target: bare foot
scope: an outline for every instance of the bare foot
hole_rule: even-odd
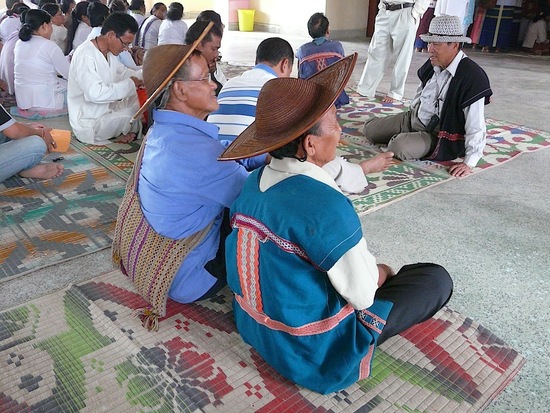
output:
[[[115,138],[114,142],[119,143],[129,143],[135,140],[137,135],[135,134],[137,133],[128,133],[128,134],[117,136],[119,137]]]
[[[400,101],[400,100],[389,97],[391,96],[386,96],[382,99],[382,103],[399,103]]]
[[[19,173],[20,176],[27,178],[44,179],[48,179],[60,176],[63,172],[64,168],[63,164],[57,163],[46,163],[44,164],[39,164],[34,167]]]
[[[392,152],[384,152],[364,161],[360,162],[360,166],[361,166],[365,174],[373,173],[383,171],[387,169],[388,167],[394,163],[393,159],[394,153]]]

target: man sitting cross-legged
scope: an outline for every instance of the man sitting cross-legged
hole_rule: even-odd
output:
[[[431,22],[428,34],[419,36],[428,43],[429,60],[417,71],[421,82],[409,111],[392,116],[381,118],[372,117],[365,122],[364,132],[367,138],[376,143],[388,143],[388,149],[394,152],[397,158],[404,160],[415,159],[427,159],[439,161],[453,160],[458,157],[464,157],[463,161],[452,165],[449,170],[450,175],[460,177],[468,175],[482,157],[486,139],[486,128],[484,114],[484,105],[488,103],[492,93],[488,77],[482,68],[464,54],[461,49],[461,42],[471,43],[470,38],[463,36],[463,25],[458,17],[443,15],[434,18]]]
[[[135,19],[126,13],[116,12],[107,17],[101,29],[101,35],[82,44],[75,52],[70,66],[67,97],[70,123],[77,139],[83,142],[93,144],[109,144],[112,137],[118,137],[117,142],[128,143],[135,139],[140,127],[139,122],[131,123],[131,118],[139,108],[136,88],[143,85],[141,78],[141,71],[135,71],[126,67],[116,57],[131,45],[138,29]]]
[[[255,120],[257,98],[264,84],[268,81],[275,78],[289,77],[292,70],[294,54],[291,46],[285,39],[274,37],[263,40],[257,48],[255,67],[239,76],[231,79],[224,85],[218,97],[219,109],[208,117],[208,122],[216,124],[220,127],[220,139],[224,145],[228,145]],[[350,163],[339,157],[325,165],[324,169],[332,176],[343,190],[350,193],[361,192],[367,185],[365,174],[376,172],[386,169],[392,163],[392,153],[382,153],[357,165]],[[243,160],[242,163],[249,171],[267,163],[268,158],[266,154]]]

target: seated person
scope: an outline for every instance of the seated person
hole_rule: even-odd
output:
[[[16,30],[12,31],[7,38],[3,40],[3,46],[0,52],[0,80],[3,81],[6,87],[5,91],[7,91],[10,95],[14,95],[15,91],[14,80],[14,52],[15,46],[19,38],[19,31],[21,24],[20,16],[24,11],[30,10],[28,6],[22,3],[16,3],[11,11],[15,13],[10,16],[18,15],[16,19],[18,23]]]
[[[138,25],[138,28],[142,24],[146,17],[145,16],[145,4],[144,0],[131,0],[131,1],[128,7],[128,14],[130,14],[136,21]]]
[[[233,306],[236,326],[244,341],[252,346],[266,362],[287,379],[320,393],[339,391],[368,376],[375,347],[391,337],[431,317],[447,303],[452,293],[452,281],[445,268],[434,264],[407,264],[396,273],[387,265],[377,264],[363,237],[361,223],[352,205],[321,166],[334,159],[340,131],[334,103],[352,73],[357,54],[343,59],[308,79],[277,78],[266,83],[259,96],[256,121],[229,146],[219,160],[239,159],[270,150],[271,164],[253,171],[230,211],[232,230],[226,242],[227,282],[234,294]]]
[[[101,145],[110,143],[109,138],[118,137],[117,142],[128,143],[135,139],[140,129],[140,122],[131,123],[132,116],[139,110],[136,88],[142,86],[141,71],[135,71],[125,67],[116,57],[131,45],[138,28],[134,18],[125,13],[117,12],[108,16],[102,27],[101,35],[83,44],[75,52],[70,65],[67,97],[70,123],[76,138],[82,142]]]
[[[42,164],[41,162],[45,154],[56,149],[56,145],[50,133],[50,129],[38,124],[31,124],[29,125],[17,122],[8,114],[4,108],[0,104],[0,183],[17,174],[25,178],[48,179],[60,176],[63,172],[64,166],[59,163],[50,163]]]
[[[68,30],[71,24],[72,16],[71,14],[72,12],[76,6],[76,4],[75,0],[60,0],[59,4],[64,17],[64,22],[63,24]]]
[[[67,34],[66,47],[64,51],[66,55],[72,54],[81,44],[85,42],[88,35],[92,29],[87,14],[87,10],[89,3],[88,1],[80,1],[74,8],[71,13],[71,19]]]
[[[67,83],[69,71],[69,61],[57,44],[50,40],[52,29],[51,17],[45,10],[33,9],[24,13],[24,23],[19,32],[20,41],[15,46],[14,82],[17,105],[20,109],[39,111],[58,111],[67,107],[66,103]]]
[[[550,11],[544,11],[537,15],[528,25],[524,41],[522,47],[535,54],[548,54],[550,50],[550,42],[548,38],[548,24],[550,21]]]
[[[201,53],[195,50],[169,82],[168,87],[160,99],[159,109],[153,111],[154,122],[147,139],[138,181],[138,191],[144,216],[157,233],[173,239],[183,239],[202,231],[207,231],[203,239],[186,257],[179,269],[169,291],[169,297],[179,302],[186,303],[210,297],[226,284],[224,247],[226,235],[230,232],[227,210],[240,192],[248,173],[242,166],[235,162],[220,162],[216,159],[225,149],[218,140],[218,128],[202,120],[219,106],[213,93],[215,85],[210,81],[207,63]],[[164,45],[148,50],[144,64],[144,78],[147,92],[150,96],[176,66],[181,57],[190,50],[190,46]]]
[[[4,44],[13,32],[18,32],[21,25],[21,16],[23,12],[29,10],[29,6],[21,2],[13,4],[12,8],[7,11],[6,14],[7,17],[0,23],[0,39]]]
[[[59,46],[62,51],[65,50],[66,44],[67,32],[67,28],[63,25],[64,21],[64,17],[59,5],[55,3],[46,3],[41,9],[49,13],[52,17],[52,33],[50,39]]]
[[[179,44],[181,45],[185,43],[185,38],[188,28],[187,24],[182,20],[184,8],[182,4],[178,2],[171,2],[166,13],[166,17],[162,22],[159,28],[158,37],[158,45],[169,44]]]
[[[285,39],[274,37],[263,40],[258,47],[256,54],[256,66],[242,74],[229,80],[222,88],[218,97],[219,109],[208,117],[208,122],[216,124],[220,129],[220,139],[225,146],[230,143],[254,121],[255,117],[257,99],[261,89],[268,80],[279,77],[289,77],[292,70],[294,54],[291,46]],[[392,153],[384,153],[357,164],[349,163],[341,157],[336,158],[323,167],[337,182],[341,189],[349,193],[355,193],[362,192],[368,184],[365,175],[369,173],[385,170],[392,163]],[[262,166],[268,162],[266,154],[240,161],[249,170]]]
[[[158,45],[158,37],[161,24],[166,17],[167,9],[164,3],[155,3],[150,11],[150,15],[141,26],[136,37],[134,44],[147,50]]]
[[[298,62],[298,77],[306,79],[335,62],[341,59],[345,56],[343,47],[340,42],[333,40],[329,40],[329,22],[327,17],[322,13],[315,13],[309,19],[307,24],[309,36],[314,40],[303,45],[297,50],[296,55]],[[349,98],[344,90],[336,101],[336,107],[339,108],[344,105],[349,103]]]
[[[434,17],[430,24],[429,33],[420,36],[427,44],[431,58],[417,71],[421,83],[408,111],[396,115],[378,118],[372,117],[366,121],[364,129],[365,136],[375,143],[388,144],[388,149],[394,153],[396,157],[403,160],[416,159],[426,159],[438,161],[454,160],[458,157],[464,157],[463,161],[450,166],[449,174],[458,177],[469,175],[483,155],[486,139],[486,128],[484,114],[484,105],[489,103],[489,98],[492,94],[488,77],[483,69],[465,55],[461,48],[463,42],[471,43],[470,38],[464,36],[462,23],[457,16],[442,15]]]
[[[225,76],[217,64],[219,57],[219,50],[221,46],[222,33],[221,28],[214,24],[214,25],[209,32],[201,42],[197,48],[203,55],[206,58],[210,72],[211,79],[216,85],[216,97],[220,92],[222,87],[227,81]],[[191,45],[195,42],[209,23],[209,21],[200,20],[202,21],[197,21],[190,26],[185,38],[185,44]]]

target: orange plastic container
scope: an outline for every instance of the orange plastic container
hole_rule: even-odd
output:
[[[137,94],[140,107],[146,102],[148,97],[147,96],[146,89],[142,87],[137,89]],[[143,114],[145,122],[143,123],[147,124],[148,122],[148,114],[146,110]]]
[[[56,144],[55,152],[66,152],[69,147],[71,139],[71,133],[69,130],[53,129],[50,132]]]

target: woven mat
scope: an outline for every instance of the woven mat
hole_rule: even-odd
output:
[[[103,249],[110,246],[119,204],[125,189],[124,181],[114,177],[105,169],[71,148],[64,156],[65,171],[61,177],[43,181],[13,177],[0,184],[0,283],[29,271]]]
[[[114,271],[77,286],[39,298],[19,307],[0,313],[0,409],[3,413],[26,412],[127,412],[131,411],[166,412],[354,412],[359,411],[476,412],[481,410],[504,389],[524,364],[524,358],[489,331],[470,319],[448,308],[443,309],[433,318],[384,343],[375,356],[372,378],[360,381],[343,391],[323,396],[300,387],[284,379],[262,361],[258,354],[242,341],[234,326],[228,288],[222,290],[223,295],[199,304],[183,305],[169,301],[167,317],[161,321],[159,333],[146,332],[130,313],[145,304],[120,272]]]

